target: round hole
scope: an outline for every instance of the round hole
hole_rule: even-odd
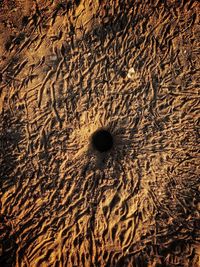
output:
[[[113,147],[113,138],[109,131],[105,130],[99,130],[95,132],[92,137],[92,144],[95,149],[100,152],[105,152],[109,150]]]

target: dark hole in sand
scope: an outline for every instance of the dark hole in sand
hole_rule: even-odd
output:
[[[99,130],[95,132],[92,137],[92,144],[94,148],[95,149],[100,152],[106,152],[110,150],[113,146],[113,138],[110,132],[106,130]]]

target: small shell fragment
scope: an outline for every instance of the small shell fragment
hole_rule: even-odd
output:
[[[138,80],[139,77],[138,72],[137,74],[135,70],[132,66],[128,71],[127,77],[130,79],[134,81]]]

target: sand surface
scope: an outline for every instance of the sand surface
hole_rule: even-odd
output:
[[[174,1],[82,0],[76,1],[24,0],[8,1],[0,1],[0,267],[7,267],[152,267],[200,267],[200,62],[200,4],[196,1]],[[113,135],[114,145],[110,151],[103,153],[97,152],[91,144],[91,135],[100,128],[108,130]]]

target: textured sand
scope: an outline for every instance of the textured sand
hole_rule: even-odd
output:
[[[0,267],[44,267],[48,266],[87,267],[143,267],[159,266],[198,267],[200,263],[200,145],[200,4],[196,1],[133,1],[124,0],[108,1],[45,1],[20,0],[0,2]],[[101,127],[110,130],[114,139],[114,147],[110,152],[100,154],[91,147],[91,134]]]

